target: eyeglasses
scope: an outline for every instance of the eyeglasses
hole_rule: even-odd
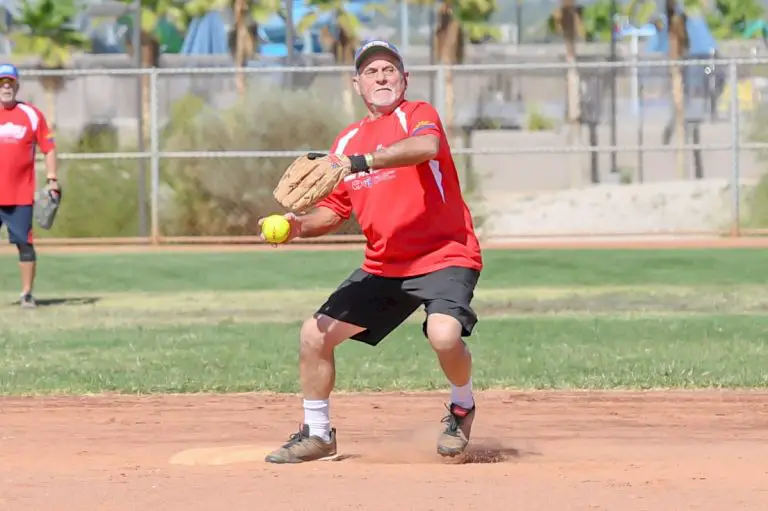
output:
[[[11,78],[0,78],[0,87],[6,87],[13,88],[17,81]]]

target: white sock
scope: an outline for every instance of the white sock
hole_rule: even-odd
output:
[[[328,442],[330,438],[329,400],[303,400],[304,412],[304,423],[309,426],[310,435],[320,437]]]
[[[472,389],[472,379],[470,378],[467,384],[460,386],[451,385],[451,402],[465,409],[471,409],[474,405],[474,401]]]

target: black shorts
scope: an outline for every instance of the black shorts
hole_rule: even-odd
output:
[[[399,278],[383,277],[370,274],[358,268],[342,283],[317,312],[337,320],[356,325],[366,329],[351,338],[375,346],[402,323],[423,304],[426,314],[439,313],[446,314],[458,320],[462,326],[462,337],[470,336],[478,319],[470,304],[481,272],[463,267],[450,267],[430,273],[413,277]],[[423,324],[423,332],[426,337],[426,319]]]

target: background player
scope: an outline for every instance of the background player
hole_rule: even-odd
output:
[[[22,285],[20,303],[22,307],[36,307],[33,292],[37,258],[33,240],[33,209],[36,188],[35,159],[37,148],[44,153],[48,186],[52,189],[58,190],[56,151],[54,140],[44,115],[35,106],[16,100],[19,89],[19,72],[13,65],[3,64],[0,68],[0,141],[0,226],[6,225],[10,242],[18,247]]]
[[[291,238],[321,236],[341,225],[354,212],[368,241],[363,266],[353,272],[300,329],[300,376],[304,402],[304,424],[288,442],[265,458],[270,463],[294,463],[334,457],[337,449],[335,428],[331,428],[329,398],[335,382],[334,348],[349,338],[375,346],[423,304],[428,315],[422,327],[451,386],[451,402],[444,432],[439,437],[437,450],[443,456],[461,455],[468,443],[475,412],[471,375],[472,357],[462,337],[470,335],[478,319],[470,305],[483,264],[470,212],[463,199],[451,152],[437,112],[429,103],[405,100],[408,78],[398,49],[384,41],[373,41],[358,49],[353,87],[369,109],[369,115],[339,133],[331,152],[349,155],[354,171],[313,211],[303,216],[285,215],[291,221]]]

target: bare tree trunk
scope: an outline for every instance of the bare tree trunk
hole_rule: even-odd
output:
[[[249,32],[248,8],[248,4],[247,0],[235,0],[234,8],[236,40],[235,49],[235,64],[238,69],[235,79],[237,92],[241,97],[245,95],[246,91],[246,84],[245,73],[242,71],[249,56],[253,54],[254,47],[253,40]]]
[[[444,77],[445,81],[444,88],[445,101],[444,110],[445,113],[444,126],[448,140],[452,140],[455,124],[455,94],[453,72],[451,68],[446,68],[444,72]]]
[[[49,86],[44,86],[44,91],[46,99],[47,109],[47,115],[46,115],[49,126],[51,130],[54,130],[56,125],[57,112],[56,103],[56,97],[57,93],[56,89]]]
[[[684,92],[683,71],[680,65],[673,64],[670,69],[675,120],[676,142],[677,147],[676,156],[676,170],[680,179],[685,179],[685,155],[683,147],[685,143]],[[669,59],[675,61],[680,59],[687,50],[688,42],[685,18],[677,12],[675,0],[666,0],[666,11],[668,23],[668,35]]]
[[[684,99],[682,70],[679,65],[674,65],[671,70],[672,94],[674,106],[675,126],[675,137],[677,149],[675,153],[676,155],[676,168],[679,179],[685,179],[685,154],[684,150],[685,138],[684,105]]]
[[[150,74],[142,74],[142,111],[143,131],[141,135],[147,145],[149,142],[151,128],[150,123],[151,94],[158,91],[150,91]],[[148,35],[142,34],[142,57],[144,68],[157,68],[159,65],[159,56],[160,58],[159,44],[154,38]]]
[[[339,30],[338,38],[335,38],[330,32],[326,26],[321,31],[321,41],[322,45],[331,50],[337,65],[354,66],[354,54],[357,43],[356,39],[348,34],[343,28]],[[342,106],[351,123],[355,116],[355,110],[354,95],[352,87],[352,74],[347,72],[342,72],[340,77],[342,81],[341,87],[342,95]]]
[[[55,90],[50,90],[50,89],[46,91],[48,107],[48,114],[50,126],[51,129],[55,129],[57,120],[57,95]]]
[[[46,115],[50,129],[54,130],[56,126],[57,116],[57,96],[59,91],[63,89],[64,85],[64,78],[61,76],[43,76],[40,81],[46,100]],[[49,68],[43,67],[43,69],[57,69],[55,68]]]
[[[435,31],[435,46],[437,50],[438,61],[447,66],[459,64],[464,61],[464,34],[460,23],[454,16],[452,8],[448,0],[444,0],[439,9],[437,25]],[[443,108],[444,116],[443,122],[448,139],[452,140],[455,124],[455,93],[453,71],[447,67],[444,72],[444,105],[438,106]]]
[[[567,121],[569,126],[568,141],[570,146],[577,147],[581,141],[581,129],[580,120],[581,116],[580,101],[580,80],[578,71],[574,66],[567,70],[566,80],[567,86]],[[574,0],[562,0],[562,6],[561,21],[566,50],[566,61],[570,66],[577,64],[576,51],[576,42],[579,22]],[[582,186],[584,179],[581,162],[583,156],[575,150],[571,156],[570,161],[572,180],[572,186]]]

